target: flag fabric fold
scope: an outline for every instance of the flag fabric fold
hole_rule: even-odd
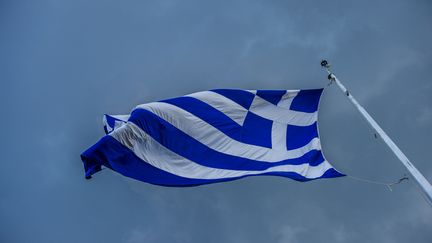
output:
[[[322,89],[308,90],[246,90],[219,89],[209,91],[199,92],[180,97],[139,105],[128,115],[105,115],[103,121],[106,135],[81,155],[85,170],[85,177],[89,178],[105,166],[125,176],[153,184],[167,186],[192,186],[239,179],[244,177],[260,175],[272,175],[285,177],[300,181],[306,181],[323,178],[339,177],[343,175],[332,167],[322,154],[318,130],[318,110]]]

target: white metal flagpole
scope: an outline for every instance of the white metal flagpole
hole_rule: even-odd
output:
[[[363,116],[365,119],[382,139],[406,168],[418,184],[425,195],[428,202],[432,205],[432,186],[428,181],[417,169],[409,160],[406,156],[390,138],[369,114],[357,101],[335,75],[331,72],[329,63],[325,60],[322,59],[321,66],[325,68],[328,73],[328,78],[331,82],[335,82],[340,89],[348,98],[351,102]]]

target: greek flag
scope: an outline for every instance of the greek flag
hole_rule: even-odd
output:
[[[322,154],[317,122],[319,105],[322,89],[306,90],[249,90],[218,89],[209,91],[199,92],[180,97],[139,105],[128,115],[114,116],[104,115],[104,127],[107,134],[94,145],[80,155],[84,163],[86,179],[101,170],[102,166],[107,167],[125,176],[153,184],[167,186],[192,186],[233,180],[255,175],[274,175],[293,179],[299,181],[307,181],[315,179],[339,177],[343,175],[332,167]]]

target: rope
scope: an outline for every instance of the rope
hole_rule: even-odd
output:
[[[408,181],[409,179],[410,178],[405,175],[397,181],[390,183],[383,182],[370,180],[362,178],[354,177],[355,176],[345,175],[348,177],[354,180],[373,184],[382,185],[386,186],[390,191],[394,191],[392,190],[392,186],[399,184],[406,180]],[[425,196],[420,187],[417,183],[414,183],[419,191],[421,192],[420,194],[422,198],[426,201],[426,203],[432,206],[432,201],[431,201]]]
[[[398,180],[397,181],[388,183],[388,182],[375,181],[367,179],[356,177],[349,175],[346,176],[350,178],[352,178],[351,179],[367,183],[381,185],[386,186],[390,191],[394,191],[392,190],[392,186],[399,184],[406,180],[409,180],[409,178],[405,175]]]

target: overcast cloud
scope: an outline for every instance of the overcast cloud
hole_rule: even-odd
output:
[[[0,141],[0,242],[216,242],[270,242],[285,243],[310,242],[432,242],[432,208],[423,199],[413,181],[401,183],[391,192],[383,186],[360,182],[346,177],[302,183],[278,177],[253,177],[231,182],[188,188],[167,188],[150,185],[123,177],[109,170],[103,170],[89,181],[85,180],[79,154],[103,135],[101,120],[103,114],[126,114],[137,104],[215,88],[268,89],[302,89],[323,87],[327,85],[326,75],[319,65],[321,58],[329,58],[338,76],[427,178],[432,181],[432,162],[430,157],[432,130],[432,30],[432,3],[426,0],[350,1],[169,1],[112,0],[108,1],[2,0],[0,4],[0,97],[2,137]],[[375,139],[371,130],[336,86],[328,86],[322,99],[320,114],[320,133],[326,158],[340,171],[353,176],[387,182],[395,181],[407,172],[379,139]]]

